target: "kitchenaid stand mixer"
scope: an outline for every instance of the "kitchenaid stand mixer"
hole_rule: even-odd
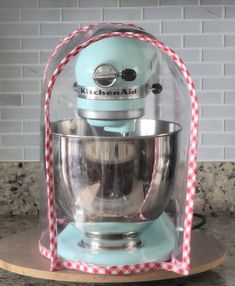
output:
[[[84,28],[70,35],[54,52],[46,68],[44,82],[45,105],[42,114],[46,124],[42,124],[42,208],[41,212],[42,230],[39,245],[40,252],[51,258],[53,270],[63,267],[77,269],[94,273],[106,273],[115,274],[114,269],[128,273],[148,270],[146,264],[151,264],[153,268],[172,270],[182,274],[187,274],[189,261],[189,246],[195,176],[195,166],[197,127],[197,107],[194,88],[189,75],[183,64],[175,53],[140,28],[131,25],[115,24],[99,24]],[[66,71],[74,82],[65,87],[69,89],[63,94],[66,81]],[[52,91],[53,95],[49,114],[49,105]],[[75,71],[75,81],[73,76],[71,70]],[[192,106],[194,111],[192,124]],[[191,98],[188,90],[189,85]]]
[[[225,256],[225,250],[219,242],[202,231],[191,232],[195,183],[198,108],[194,85],[183,62],[176,53],[142,29],[132,25],[99,23],[87,26],[76,30],[61,41],[50,56],[44,73],[41,120],[41,204],[40,220],[41,227],[15,234],[0,240],[0,267],[9,271],[34,277],[59,281],[102,283],[138,282],[178,278],[182,275],[191,275],[209,270],[223,263]]]

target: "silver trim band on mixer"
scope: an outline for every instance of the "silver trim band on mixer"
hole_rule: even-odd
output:
[[[123,111],[91,111],[82,109],[78,109],[78,115],[85,118],[91,119],[110,120],[116,120],[135,119],[141,117],[144,115],[144,109],[131,110]]]
[[[91,238],[107,240],[116,240],[127,239],[131,239],[135,238],[139,236],[139,233],[134,232],[116,233],[107,233],[91,232],[85,232],[86,237]]]
[[[139,233],[132,232],[116,233],[105,233],[91,232],[89,233],[85,232],[85,239],[84,239],[77,243],[81,247],[91,249],[102,250],[100,249],[111,250],[132,249],[139,248],[143,246],[143,241],[141,241]]]
[[[142,241],[140,240],[136,241],[132,240],[122,243],[119,244],[107,245],[99,241],[95,240],[88,243],[86,241],[82,240],[78,242],[78,244],[80,247],[94,250],[121,250],[125,249],[134,250],[134,249],[142,247],[144,245]]]
[[[147,86],[143,85],[142,86],[122,87],[123,88],[117,87],[110,87],[106,88],[96,87],[91,87],[81,86],[77,85],[76,91],[77,90],[78,97],[87,99],[96,100],[106,99],[110,100],[129,99],[133,99],[142,98],[146,96],[148,92]]]

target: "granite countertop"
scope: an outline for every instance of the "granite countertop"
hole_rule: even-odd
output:
[[[131,286],[137,285],[172,286],[202,286],[206,285],[221,286],[235,286],[235,274],[234,270],[235,262],[235,215],[229,216],[221,215],[217,217],[213,216],[207,216],[207,223],[202,228],[202,230],[220,240],[221,240],[225,247],[227,252],[227,257],[225,263],[221,266],[211,271],[190,277],[165,281],[157,281],[142,283],[130,283]],[[6,237],[12,234],[32,228],[36,226],[38,222],[38,218],[35,216],[0,216],[0,238]],[[74,283],[58,282],[39,279],[23,276],[0,269],[0,284],[5,286],[12,285],[22,286],[23,285],[66,285],[93,285],[95,284]],[[115,284],[119,286],[123,285],[123,283],[119,285]]]

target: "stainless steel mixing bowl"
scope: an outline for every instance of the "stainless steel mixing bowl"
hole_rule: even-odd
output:
[[[53,160],[54,178],[58,216],[69,216],[84,233],[87,240],[97,239],[132,240],[136,237],[157,218],[161,215],[168,203],[174,187],[178,154],[180,125],[171,122],[142,119],[135,121],[135,132],[126,134],[105,132],[102,128],[90,126],[84,119],[61,121],[52,123],[53,143]],[[115,222],[118,227],[114,227]],[[135,240],[137,245],[139,241]]]

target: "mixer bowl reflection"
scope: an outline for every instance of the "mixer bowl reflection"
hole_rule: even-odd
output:
[[[74,120],[60,121],[52,123],[53,143],[53,163],[55,192],[57,207],[57,217],[69,217],[81,231],[84,235],[84,246],[95,248],[104,245],[111,248],[118,245],[117,241],[121,241],[121,245],[136,246],[140,245],[139,235],[156,219],[160,216],[165,209],[170,199],[175,184],[176,168],[178,160],[179,136],[181,129],[180,125],[168,121],[140,119],[135,121],[135,131],[127,134],[105,132],[103,128],[90,126],[85,120],[76,119]],[[96,242],[101,240],[101,244]]]

